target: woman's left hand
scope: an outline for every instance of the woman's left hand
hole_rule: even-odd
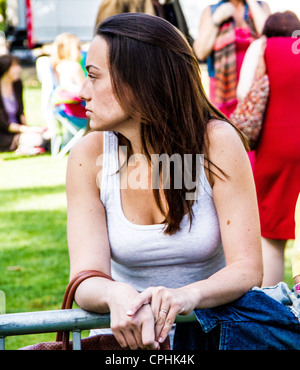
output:
[[[153,312],[155,323],[155,336],[159,343],[164,342],[175,321],[177,314],[187,315],[192,312],[196,305],[195,299],[193,294],[190,294],[187,288],[170,289],[162,286],[157,287],[149,287],[135,298],[130,308],[127,312],[128,317],[136,314],[141,307],[146,304],[150,304]]]

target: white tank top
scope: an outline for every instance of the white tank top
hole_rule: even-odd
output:
[[[191,229],[188,215],[185,215],[181,223],[181,230],[172,236],[164,234],[164,224],[144,225],[134,224],[127,219],[123,212],[121,204],[119,167],[118,144],[118,139],[113,132],[104,132],[104,141],[101,188],[101,199],[106,211],[107,225],[112,259],[111,263],[112,277],[117,281],[128,282],[140,292],[150,286],[158,286],[162,285],[171,288],[177,288],[207,278],[225,266],[225,261],[223,249],[221,242],[219,223],[212,196],[212,189],[207,179],[203,165],[201,169],[200,190],[200,196],[193,206],[194,216]]]

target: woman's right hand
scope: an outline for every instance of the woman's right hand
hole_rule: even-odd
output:
[[[226,20],[232,17],[233,17],[235,9],[233,5],[229,2],[227,3],[225,3],[218,7],[212,16],[213,23],[219,25],[220,25]]]
[[[133,317],[130,317],[126,314],[133,300],[139,293],[129,285],[116,282],[114,284],[113,294],[109,303],[111,322],[111,328],[115,337],[122,348],[129,348],[132,350],[143,349],[154,350],[159,349],[159,344],[155,339],[155,325],[153,313],[150,305],[148,304],[143,305]]]

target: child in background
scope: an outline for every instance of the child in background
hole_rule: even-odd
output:
[[[83,102],[79,97],[79,92],[82,86],[86,76],[83,66],[84,63],[85,65],[84,54],[81,49],[81,43],[79,39],[76,35],[69,33],[61,33],[56,38],[53,45],[53,50],[51,58],[52,62],[52,65],[56,80],[56,86],[51,99],[52,103],[57,114],[66,119],[78,128],[86,128],[88,123],[86,116],[86,110]],[[64,134],[63,141],[63,145],[70,140],[72,136],[68,132]]]
[[[81,46],[80,41],[75,35],[67,33],[62,33],[56,37],[54,43],[54,47],[52,57],[52,61],[53,67],[58,84],[62,88],[74,94],[78,95],[80,89],[83,83],[85,78],[85,74],[83,69],[81,65]]]

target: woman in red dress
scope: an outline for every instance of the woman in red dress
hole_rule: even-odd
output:
[[[270,82],[270,94],[261,136],[256,152],[254,175],[256,185],[260,215],[264,263],[264,277],[263,286],[274,285],[283,280],[284,268],[284,249],[287,240],[295,238],[295,227],[294,216],[297,198],[300,191],[300,117],[299,113],[300,95],[300,51],[296,47],[300,40],[291,37],[294,30],[300,30],[300,22],[296,15],[290,11],[283,13],[276,13],[268,18],[263,33],[267,38],[265,57],[266,72]]]
[[[209,93],[210,101],[224,114],[228,117],[232,114],[238,103],[236,91],[243,59],[250,44],[261,35],[266,20],[270,13],[269,5],[264,1],[248,0],[221,0],[217,4],[211,5],[204,9],[200,20],[198,36],[194,43],[194,50],[199,60],[206,60],[208,69],[209,79]],[[249,157],[252,167],[254,166],[254,152],[250,151]]]

